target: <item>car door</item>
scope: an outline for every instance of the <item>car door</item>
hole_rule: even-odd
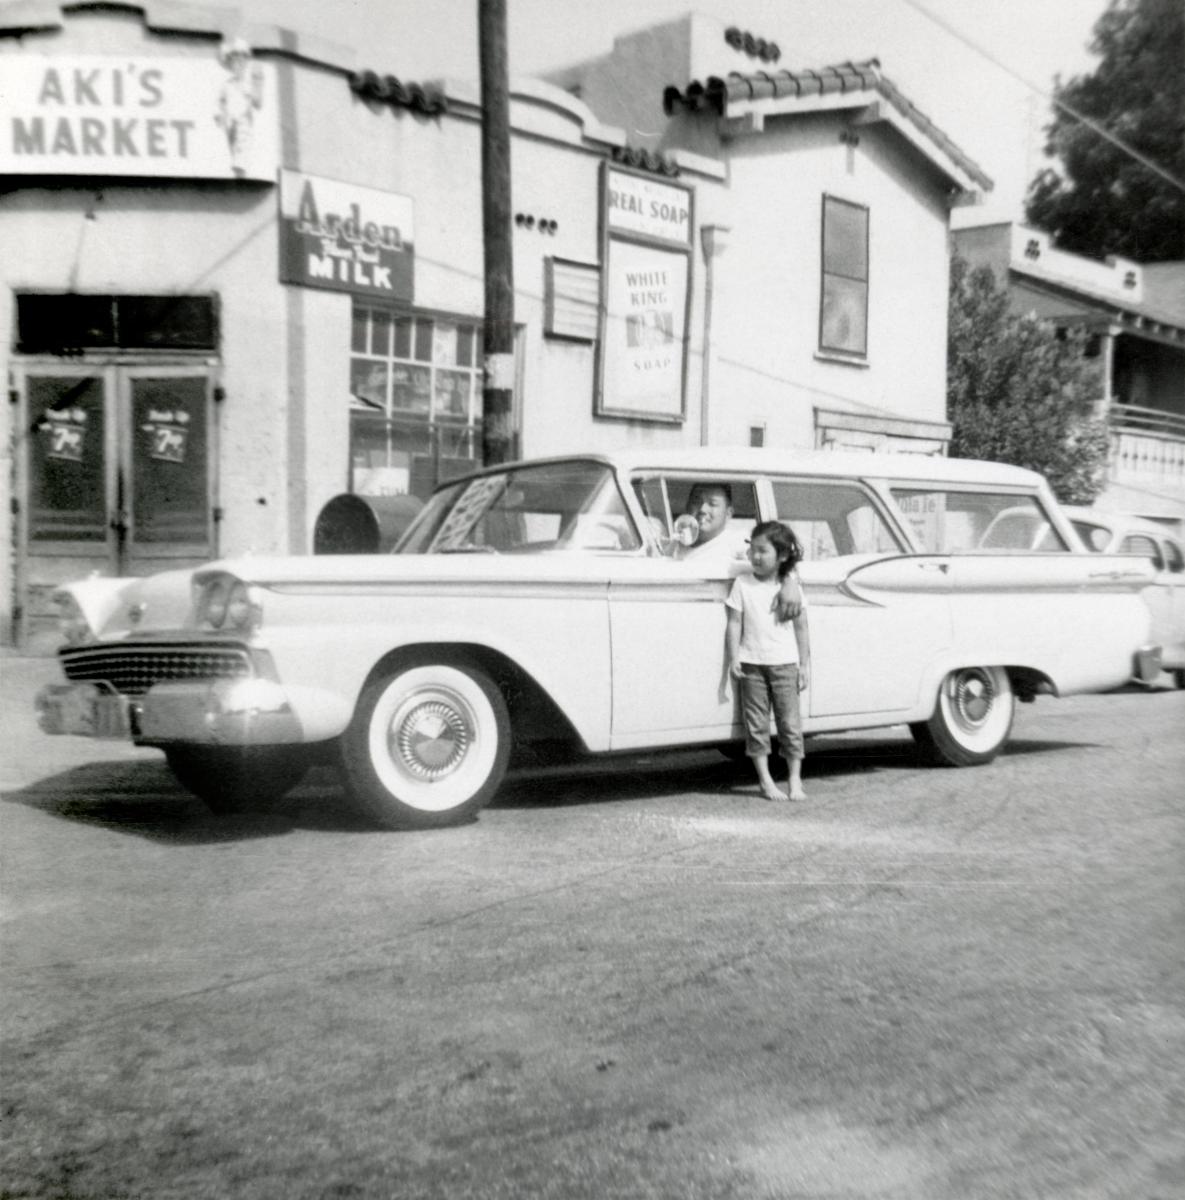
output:
[[[816,728],[840,728],[850,718],[867,725],[916,706],[929,662],[947,650],[950,638],[949,557],[941,554],[909,554],[872,492],[856,481],[813,479],[775,479],[771,481],[777,518],[789,524],[802,543],[805,557],[799,570],[808,598],[812,667],[808,701],[809,724]]]
[[[756,480],[699,474],[693,478],[671,473],[640,473],[630,482],[641,509],[662,543],[667,545],[674,517],[683,511],[694,482],[727,483],[731,496],[732,515],[719,543],[728,551],[678,559],[674,554],[617,562],[609,590],[609,603],[613,669],[612,740],[614,748],[732,739],[742,733],[733,693],[725,678],[725,599],[735,574],[749,569],[745,558],[737,556],[757,515]]]

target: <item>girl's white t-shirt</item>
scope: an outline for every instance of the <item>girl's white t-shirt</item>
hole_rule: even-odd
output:
[[[780,590],[781,582],[775,577],[763,582],[749,573],[736,576],[726,601],[727,608],[740,612],[742,625],[739,657],[742,662],[763,665],[797,664],[799,660],[797,640],[792,622],[778,622],[773,609],[774,602]],[[803,607],[805,612],[806,603],[804,594]]]

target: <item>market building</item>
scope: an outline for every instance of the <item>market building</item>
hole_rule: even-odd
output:
[[[14,520],[0,548],[0,639],[28,641],[53,624],[52,588],[84,573],[141,574],[239,553],[308,553],[323,506],[340,493],[413,498],[478,462],[481,438],[483,279],[479,92],[475,81],[418,82],[389,74],[346,49],[286,29],[244,26],[234,11],[167,3],[27,3],[0,4],[0,364],[8,381],[2,489]],[[556,81],[515,80],[511,100],[516,328],[514,439],[517,453],[712,442],[943,450],[948,211],[989,183],[872,65],[757,77],[750,38],[691,17],[705,51],[632,64],[630,96],[658,108],[665,134],[657,146]],[[730,69],[743,83],[712,83]]]

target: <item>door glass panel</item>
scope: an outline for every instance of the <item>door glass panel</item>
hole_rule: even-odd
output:
[[[1063,552],[1069,548],[1049,520],[1036,498],[1032,496],[957,491],[893,488],[892,493],[903,515],[925,551],[942,554],[972,552],[984,550]]]
[[[132,408],[133,449],[132,460],[132,503],[133,539],[137,544],[158,543],[206,544],[208,538],[207,429],[206,377],[175,377],[133,377],[130,381]]]
[[[815,561],[849,554],[894,553],[901,550],[897,540],[867,494],[858,487],[814,481],[776,481],[772,484],[778,518],[791,526],[803,547],[805,559]]]
[[[94,377],[31,376],[27,381],[28,409],[31,420],[29,486],[29,541],[105,542],[107,535],[105,483],[105,435],[104,390],[101,378]]]

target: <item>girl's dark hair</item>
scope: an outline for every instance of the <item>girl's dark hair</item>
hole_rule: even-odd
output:
[[[769,541],[774,548],[778,558],[777,579],[784,579],[804,557],[802,546],[789,526],[779,521],[766,521],[756,524],[750,536],[750,541],[758,537],[762,537]]]

